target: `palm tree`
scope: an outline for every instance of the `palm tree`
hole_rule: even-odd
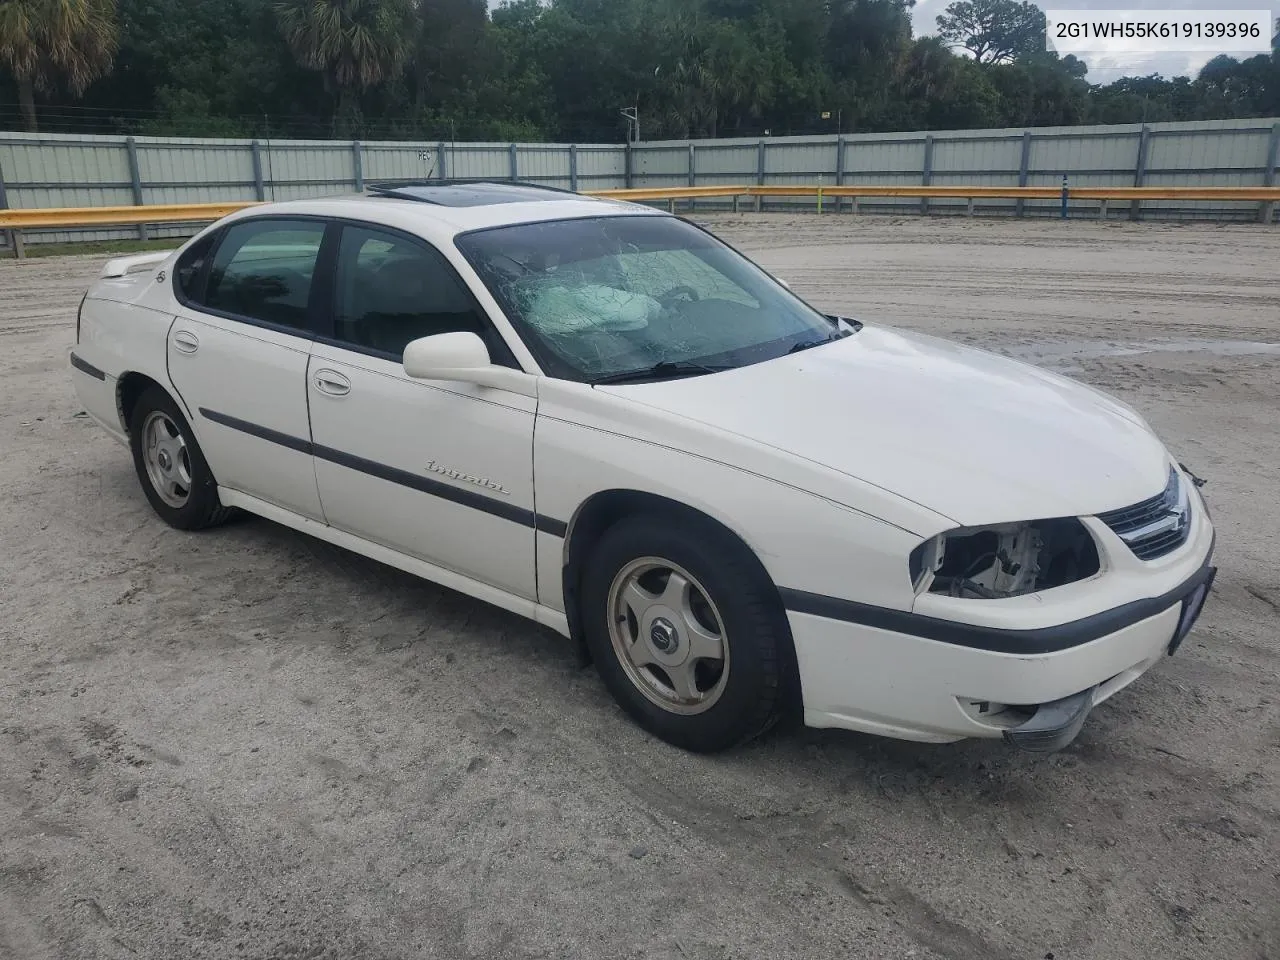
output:
[[[355,93],[380,84],[393,77],[406,58],[413,41],[415,0],[280,0],[276,8],[283,35],[301,66],[322,72],[326,90],[335,101],[334,125],[353,114]]]
[[[62,87],[78,98],[93,81],[109,71],[118,43],[115,0],[4,0],[0,5],[0,65],[8,68],[15,77],[25,129],[30,132],[37,132],[36,91],[48,94]]]

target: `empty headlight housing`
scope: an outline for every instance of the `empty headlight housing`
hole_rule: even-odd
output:
[[[1094,539],[1078,518],[1058,518],[975,528],[957,528],[927,540],[912,551],[909,560],[909,572],[916,594],[933,593],[969,598],[996,599],[1027,594],[1082,580],[1097,573],[1101,564]]]

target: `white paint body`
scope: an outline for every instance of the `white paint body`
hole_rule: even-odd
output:
[[[163,386],[182,407],[219,483],[220,499],[570,633],[561,581],[567,538],[352,468],[319,453],[322,448],[498,500],[509,508],[572,525],[583,504],[602,491],[640,491],[683,503],[725,525],[754,552],[777,587],[962,623],[1021,630],[1065,624],[1135,601],[1164,595],[1197,572],[1211,551],[1213,529],[1198,493],[1192,493],[1193,527],[1185,544],[1157,561],[1141,562],[1094,514],[1127,506],[1160,493],[1173,461],[1138,414],[1091,388],[1027,365],[936,339],[872,326],[825,347],[713,375],[624,386],[594,386],[547,377],[453,241],[457,233],[484,226],[601,215],[663,216],[647,208],[579,199],[445,209],[406,201],[345,198],[276,204],[245,211],[224,220],[284,213],[387,225],[425,239],[451,261],[524,370],[504,372],[499,386],[413,379],[400,364],[200,312],[180,305],[169,279],[178,253],[119,261],[89,292],[75,354],[103,377],[73,369],[75,388],[91,417],[124,442],[116,387],[126,374],[140,374]],[[1012,656],[804,613],[789,612],[807,723],[925,741],[1000,736],[1003,728],[962,708],[970,700],[1034,705],[1098,685],[1103,700],[1162,658],[1179,610],[1174,605],[1115,633],[1056,653]],[[921,541],[958,526],[1080,515],[1097,542],[1102,570],[1088,580],[1011,599],[977,601],[915,592],[907,571],[908,555]],[[207,407],[315,445],[309,453],[223,426],[199,414]]]

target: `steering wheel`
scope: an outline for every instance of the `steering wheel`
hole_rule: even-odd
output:
[[[660,303],[665,307],[669,308],[674,305],[677,299],[682,297],[687,302],[695,302],[700,300],[701,298],[697,291],[688,285],[679,285],[668,290],[658,298]]]

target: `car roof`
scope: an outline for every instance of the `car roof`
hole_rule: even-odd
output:
[[[498,181],[434,182],[371,187],[366,193],[305,200],[285,201],[254,205],[233,216],[237,219],[254,216],[292,214],[354,219],[394,227],[439,240],[468,231],[508,225],[603,216],[647,215],[669,216],[664,212],[647,206],[597,198],[531,184]]]

